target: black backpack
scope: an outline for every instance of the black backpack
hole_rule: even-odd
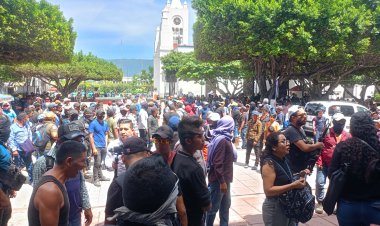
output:
[[[47,128],[48,124],[43,124],[43,125],[36,127],[34,132],[32,132],[32,140],[34,145],[38,151],[43,152],[44,152],[47,145],[50,140],[50,137],[47,132]]]
[[[294,219],[298,222],[305,223],[311,219],[313,215],[315,206],[315,196],[312,195],[312,191],[310,185],[306,183],[306,186],[300,189],[293,189],[279,195],[279,200],[281,208],[286,216],[289,218]],[[282,166],[273,159],[271,159],[275,164],[277,168],[283,171],[286,175],[291,176],[291,180],[292,182],[299,179],[299,173],[297,176],[293,176],[287,163],[286,162],[288,174]]]

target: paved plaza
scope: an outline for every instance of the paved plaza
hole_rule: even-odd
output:
[[[265,196],[263,192],[261,176],[259,172],[243,167],[243,163],[245,159],[245,150],[238,150],[238,160],[234,166],[234,181],[231,186],[232,200],[232,205],[230,211],[230,225],[236,226],[257,225],[264,225],[262,219],[262,206]],[[104,216],[104,211],[107,193],[110,182],[101,182],[101,187],[96,187],[87,181],[87,187],[89,191],[93,215],[94,215],[92,225],[103,226]],[[32,189],[30,185],[25,184],[18,193],[16,198],[12,199],[13,212],[12,217],[9,223],[9,226],[24,226],[28,225],[27,216],[27,209]],[[319,226],[338,225],[337,220],[335,215],[329,216],[325,214],[321,215],[314,214],[313,219],[306,224],[299,224],[302,225],[312,225]],[[307,179],[314,191],[315,185],[315,172],[314,174]],[[112,172],[106,172],[106,174],[109,178],[113,176]],[[219,219],[216,219],[216,225],[218,225]]]

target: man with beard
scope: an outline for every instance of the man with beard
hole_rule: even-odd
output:
[[[105,115],[105,111],[99,108],[96,112],[96,119],[91,122],[88,129],[90,134],[89,136],[90,140],[90,144],[94,158],[93,175],[93,182],[95,186],[99,187],[101,186],[100,181],[109,181],[110,179],[105,177],[102,172],[101,165],[102,161],[104,161],[106,156],[106,146],[108,137],[107,134],[109,128],[108,124],[104,121]]]
[[[315,162],[315,156],[312,152],[318,149],[323,149],[324,145],[321,141],[314,144],[308,144],[305,133],[302,127],[306,122],[306,118],[307,118],[305,110],[301,108],[293,112],[289,112],[289,120],[290,124],[288,128],[285,130],[284,134],[290,142],[290,150],[288,158],[291,163],[290,167],[293,173],[298,173],[303,170],[307,168],[311,172]]]

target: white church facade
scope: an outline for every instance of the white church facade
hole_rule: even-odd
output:
[[[186,1],[182,4],[181,0],[168,0],[166,5],[162,11],[162,15],[160,25],[156,31],[155,47],[154,52],[154,87],[160,96],[166,96],[168,95],[192,93],[196,95],[205,95],[205,85],[201,85],[193,82],[178,81],[174,83],[170,83],[165,77],[165,73],[162,67],[161,58],[172,51],[187,52],[193,52],[193,47],[191,43],[189,43],[189,6]]]

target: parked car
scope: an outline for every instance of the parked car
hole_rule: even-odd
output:
[[[325,108],[324,116],[330,120],[331,123],[332,117],[336,112],[342,113],[345,117],[346,121],[345,130],[349,133],[351,115],[357,112],[363,112],[361,111],[369,112],[369,109],[361,105],[354,103],[350,102],[336,101],[310,101],[305,106],[305,110],[307,114],[307,121],[304,127],[304,131],[308,134],[313,134],[313,120],[317,115],[318,110],[321,108]]]

